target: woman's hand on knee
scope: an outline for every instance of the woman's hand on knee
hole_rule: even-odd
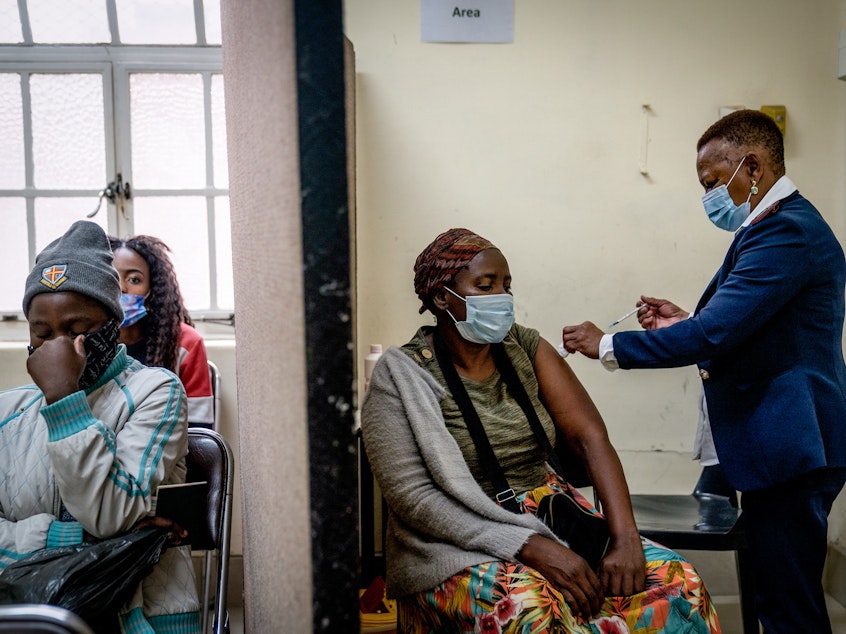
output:
[[[638,535],[636,538],[623,543],[613,539],[608,552],[601,562],[599,569],[599,577],[606,596],[629,596],[643,591],[645,586],[646,570],[646,564],[642,544]]]
[[[517,556],[518,560],[542,574],[562,595],[575,614],[584,619],[588,619],[597,616],[604,600],[604,596],[599,578],[583,558],[564,546],[538,534],[530,536]]]

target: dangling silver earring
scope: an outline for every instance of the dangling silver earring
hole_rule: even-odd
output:
[[[752,179],[752,186],[750,191],[751,195],[755,195],[758,193],[758,189],[756,185],[756,181]]]

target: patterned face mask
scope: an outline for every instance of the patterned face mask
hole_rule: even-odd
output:
[[[86,364],[78,384],[80,389],[86,389],[95,384],[112,362],[117,352],[119,337],[119,328],[116,319],[111,319],[100,328],[90,333],[85,335],[84,346],[87,353],[87,359]]]
[[[121,306],[124,312],[124,319],[119,328],[127,327],[134,324],[147,315],[147,311],[145,305],[146,296],[124,293],[120,297]]]

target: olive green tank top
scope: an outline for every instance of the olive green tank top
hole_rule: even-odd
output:
[[[483,425],[492,448],[512,489],[518,494],[542,486],[549,468],[546,455],[535,438],[525,414],[516,400],[509,392],[499,372],[495,370],[493,375],[479,382],[460,377]],[[448,389],[433,350],[425,338],[432,328],[423,326],[402,350],[430,373],[448,392],[440,404],[447,428],[457,443],[474,477],[488,495],[493,499],[495,491],[481,467],[473,441],[460,410]],[[532,402],[551,443],[555,445],[555,428],[552,419],[538,399],[538,384],[533,365],[540,337],[538,331],[515,324],[503,342],[507,353]]]

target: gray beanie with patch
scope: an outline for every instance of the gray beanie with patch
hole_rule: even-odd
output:
[[[123,321],[123,310],[120,303],[121,291],[118,273],[112,265],[113,255],[108,237],[100,226],[90,221],[77,221],[63,235],[52,242],[37,255],[34,268],[27,277],[22,305],[24,314],[27,318],[32,299],[39,293],[72,291],[92,298],[103,304],[119,323]]]

